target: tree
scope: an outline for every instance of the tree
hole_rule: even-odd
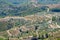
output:
[[[54,15],[52,18],[52,21],[56,21],[56,17]]]
[[[34,37],[33,36],[31,40],[38,40],[38,38]]]
[[[47,33],[45,34],[46,38],[48,38],[48,34]]]

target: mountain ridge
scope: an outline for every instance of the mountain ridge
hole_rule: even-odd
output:
[[[60,4],[60,0],[0,0],[0,3],[2,1],[8,3],[16,5],[18,5],[22,4],[20,5],[25,4],[33,3],[42,4],[46,4],[44,5],[49,4]]]

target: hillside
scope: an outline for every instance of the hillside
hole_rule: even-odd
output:
[[[25,17],[14,16],[12,17],[13,16],[8,16],[4,18],[1,18],[0,21],[0,33],[1,35],[0,36],[7,37],[5,38],[9,37],[13,37],[11,39],[18,37],[21,38],[22,36],[22,40],[26,38],[27,40],[29,36],[36,36],[41,35],[41,36],[46,34],[47,32],[47,35],[50,35],[52,36],[54,33],[51,35],[52,32],[54,32],[59,31],[60,27],[60,21],[59,23],[60,19],[59,21],[60,17],[60,16],[55,13],[53,14],[41,14],[40,16],[40,13],[37,13],[37,14],[25,16]],[[38,35],[33,33],[37,33],[35,32],[39,32]],[[50,36],[47,38],[49,39]],[[51,39],[54,37],[50,38]],[[57,37],[59,37],[58,35]],[[3,28],[4,28],[4,29],[3,30]],[[5,33],[4,34],[4,32],[5,32]],[[31,32],[32,32],[32,33],[31,34]],[[50,32],[51,32],[51,33],[50,34]],[[40,34],[39,35],[39,33],[40,33]],[[45,40],[45,37],[44,38]],[[41,37],[41,39],[42,39],[42,38]]]
[[[60,40],[60,0],[0,0],[0,40]]]
[[[36,3],[37,2],[39,4],[56,4],[60,3],[60,0],[1,0],[1,1],[13,4],[18,4],[16,5],[21,4],[25,4],[26,3],[27,4],[31,2]]]

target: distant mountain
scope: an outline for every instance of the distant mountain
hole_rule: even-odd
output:
[[[41,4],[60,4],[60,0],[38,0],[38,3]]]
[[[33,3],[44,4],[58,4],[59,3],[60,5],[60,0],[0,0],[1,1],[3,1],[10,4],[19,5],[17,4],[21,5],[24,4]]]
[[[55,7],[57,8],[60,7],[60,4],[59,4],[60,0],[0,0],[0,17],[5,17],[5,16],[26,16],[26,15],[30,15],[38,12],[41,12],[41,11],[46,11],[46,9],[45,6],[48,6],[49,8],[55,8]],[[55,4],[55,5],[42,5],[42,6],[40,4]],[[54,3],[54,1],[56,2],[56,4]],[[41,8],[43,6],[43,8]],[[50,2],[50,3],[49,3]],[[52,2],[52,3],[51,2]],[[26,5],[27,4],[27,5]],[[15,5],[15,6],[14,6]]]

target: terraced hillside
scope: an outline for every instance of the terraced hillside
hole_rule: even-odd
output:
[[[3,18],[0,19],[0,24],[2,24],[0,25],[1,28],[0,28],[0,33],[1,35],[0,36],[2,36],[6,38],[9,37],[8,40],[11,37],[11,40],[12,38],[18,38],[18,39],[20,38],[21,39],[22,36],[22,40],[26,37],[26,39],[28,39],[28,37],[32,36],[31,37],[39,37],[39,39],[42,39],[42,38],[40,38],[40,36],[44,36],[44,35],[47,35],[48,37],[46,37],[46,39],[48,38],[48,39],[53,39],[54,40],[53,37],[52,38],[49,37],[52,36],[55,32],[58,32],[60,28],[59,18],[60,18],[60,16],[56,14],[42,14],[41,16],[39,12],[38,14],[30,15],[29,16],[25,16],[25,17],[19,17],[19,16],[17,16],[16,17],[14,16],[14,17],[9,17],[8,15],[7,17]],[[43,38],[43,40],[45,39],[45,37]],[[57,40],[57,37],[59,37],[59,36],[56,37]],[[52,34],[52,32],[54,33]],[[4,26],[4,25],[6,25]],[[3,28],[5,28],[3,29]],[[4,33],[4,32],[6,32]],[[41,35],[39,36],[39,35]],[[51,35],[49,36],[49,35]]]
[[[0,0],[0,40],[60,40],[60,0]]]

